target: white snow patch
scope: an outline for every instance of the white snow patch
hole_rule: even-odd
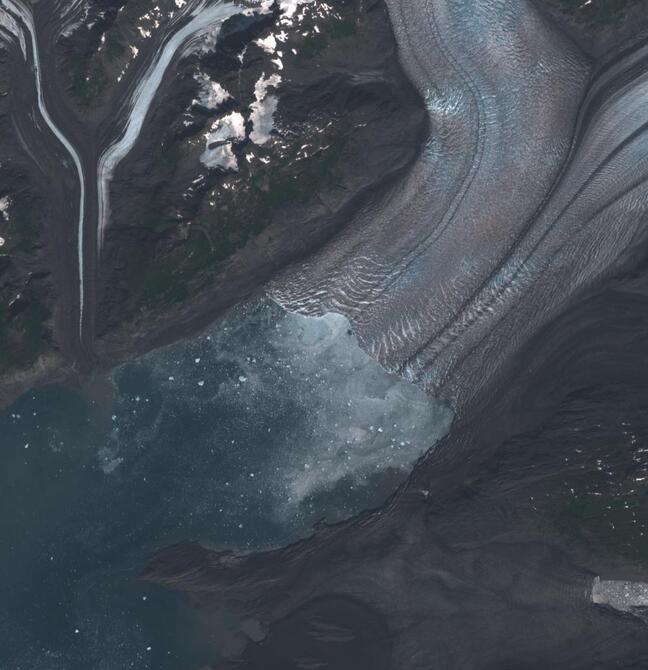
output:
[[[273,54],[277,46],[277,41],[274,35],[270,34],[267,38],[260,38],[256,40],[256,44],[268,53]]]
[[[238,162],[232,150],[232,140],[244,139],[245,135],[245,118],[238,112],[233,112],[212,123],[210,131],[204,134],[206,146],[200,158],[201,162],[208,168],[218,168],[238,170]]]
[[[209,144],[218,141],[232,139],[243,139],[245,136],[245,120],[242,114],[238,112],[233,112],[218,120],[214,121],[209,132],[204,135]]]
[[[303,4],[308,4],[314,0],[280,0],[279,6],[281,11],[283,15],[289,18],[292,18],[296,12],[299,6]]]
[[[238,162],[236,157],[233,152],[231,143],[226,143],[217,146],[211,149],[206,149],[201,155],[200,159],[203,165],[209,168],[221,168],[227,170],[238,171]]]
[[[278,106],[278,98],[274,95],[268,94],[268,87],[276,88],[282,81],[281,75],[274,74],[267,78],[262,75],[255,85],[255,95],[256,101],[250,105],[251,112],[250,119],[253,125],[253,129],[250,135],[250,139],[255,143],[260,145],[266,143],[270,138],[270,133],[273,128],[273,118]]]
[[[213,110],[217,109],[221,104],[231,98],[230,94],[220,83],[212,81],[208,76],[200,72],[193,77],[201,86],[199,97],[193,102],[199,104],[208,109]]]

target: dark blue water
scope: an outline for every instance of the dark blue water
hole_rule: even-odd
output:
[[[157,549],[180,540],[197,539],[219,547],[256,548],[287,542],[308,534],[314,520],[337,520],[381,503],[404,478],[415,460],[449,429],[451,412],[401,380],[387,374],[361,351],[341,316],[312,319],[286,314],[271,302],[261,301],[238,309],[201,336],[154,353],[115,371],[105,388],[83,394],[55,386],[27,394],[0,415],[1,470],[0,475],[0,565],[3,596],[0,602],[0,669],[5,670],[89,670],[197,668],[214,657],[231,620],[227,613],[217,614],[207,631],[178,597],[137,581],[137,573]]]

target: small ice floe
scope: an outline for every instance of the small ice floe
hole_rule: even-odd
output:
[[[104,447],[98,450],[98,456],[101,470],[106,475],[112,474],[123,461],[123,458],[116,456],[115,450],[108,447]]]
[[[0,247],[3,247],[6,243],[6,242],[5,238],[1,237],[0,238]]]
[[[208,76],[201,72],[194,75],[194,79],[200,84],[200,92],[198,97],[192,104],[198,104],[207,109],[214,110],[232,97],[229,93],[220,83],[212,81]]]
[[[218,168],[234,170],[238,169],[237,159],[232,150],[232,141],[243,139],[245,135],[245,118],[238,112],[233,112],[213,122],[209,131],[205,133],[206,147],[200,158],[201,162],[208,168]]]
[[[263,74],[255,84],[255,96],[256,100],[250,105],[251,112],[250,119],[253,125],[253,129],[250,134],[250,138],[255,144],[262,145],[269,141],[271,132],[274,124],[273,118],[278,106],[278,98],[274,95],[268,93],[268,88],[277,88],[282,80],[281,76],[275,73],[266,78]]]

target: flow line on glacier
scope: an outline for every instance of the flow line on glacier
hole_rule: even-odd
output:
[[[27,58],[24,35],[16,19],[20,19],[29,33],[32,47],[33,70],[35,77],[38,105],[40,113],[50,130],[64,147],[72,159],[78,175],[80,192],[79,199],[79,212],[77,228],[77,247],[79,286],[79,326],[78,333],[80,342],[83,338],[85,297],[84,286],[84,233],[83,226],[85,214],[85,186],[83,170],[80,156],[74,147],[55,123],[47,110],[42,89],[41,78],[40,60],[35,26],[31,11],[18,0],[2,0],[0,6],[5,12],[5,21],[0,20],[0,25],[13,33],[20,43],[23,55]]]

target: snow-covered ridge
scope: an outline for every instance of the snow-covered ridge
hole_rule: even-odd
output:
[[[281,30],[254,41],[266,54],[273,56],[269,70],[261,75],[255,84],[254,100],[241,118],[250,122],[249,140],[258,145],[264,145],[270,141],[279,100],[275,92],[282,82],[283,58],[283,47],[289,36],[285,29],[296,29],[305,16],[297,12],[302,5],[314,5],[316,0],[282,0],[279,4]],[[209,168],[238,170],[237,160],[231,149],[231,144],[208,147],[218,139],[223,140],[221,128],[228,127],[228,116],[213,124],[210,132],[205,135],[207,146],[200,159],[203,164]],[[195,102],[208,109],[214,110],[230,97],[228,92],[218,83],[200,73],[195,77],[201,83],[201,94]],[[256,8],[248,7],[244,13],[256,11],[269,14],[274,4],[272,0],[264,0]],[[325,16],[333,9],[324,2],[315,6],[320,10],[320,16]],[[246,137],[244,132],[243,135],[233,134],[228,139],[238,140]]]
[[[250,135],[250,139],[257,144],[265,144],[270,138],[270,133],[273,127],[273,118],[278,106],[278,98],[274,95],[268,92],[268,88],[275,88],[281,83],[281,76],[275,73],[266,78],[263,76],[258,80],[255,86],[255,101],[251,106],[250,120],[252,121],[253,129]]]

